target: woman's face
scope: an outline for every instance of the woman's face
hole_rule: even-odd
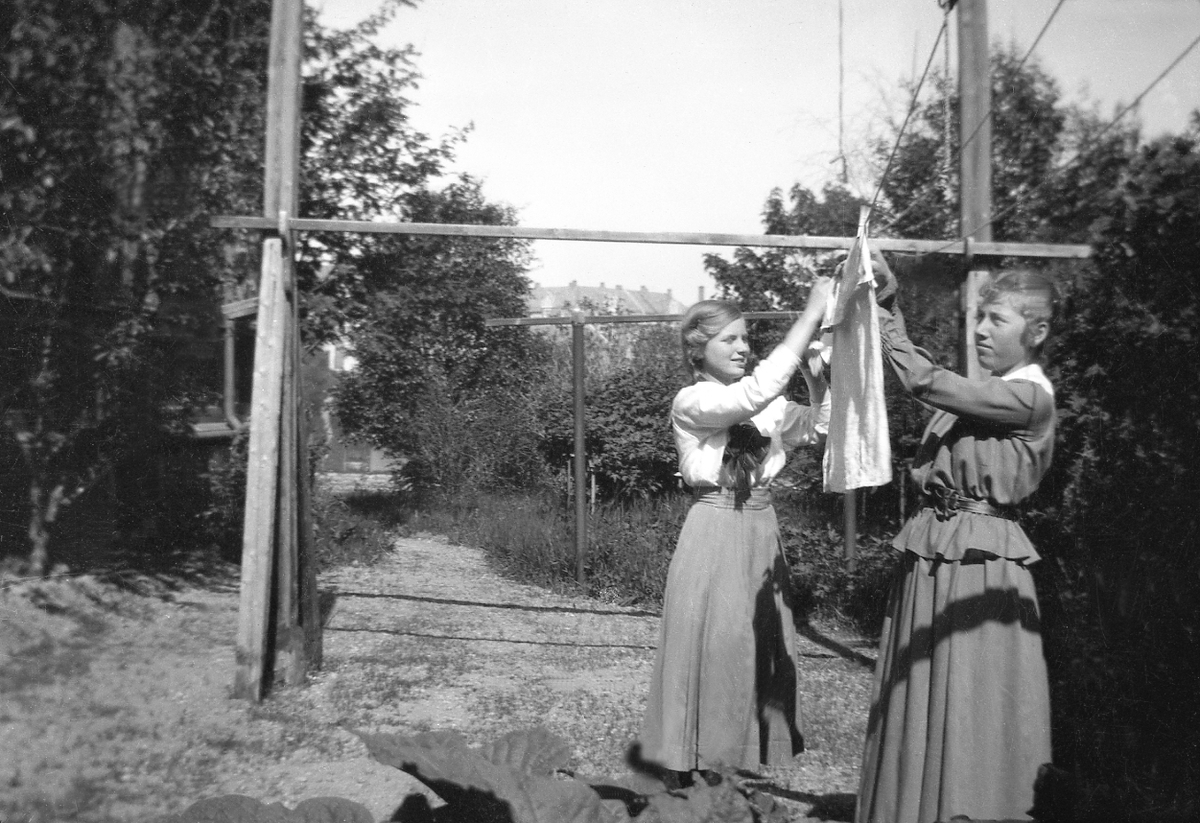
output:
[[[979,308],[976,319],[975,339],[978,361],[982,368],[994,375],[1001,376],[1032,362],[1035,349],[1045,338],[1048,331],[1044,322],[1031,327],[1015,306],[1013,295],[1003,295],[998,300],[984,304]]]
[[[703,372],[711,378],[725,384],[735,382],[745,375],[748,356],[750,351],[745,320],[739,319],[730,323],[706,343],[703,354]]]

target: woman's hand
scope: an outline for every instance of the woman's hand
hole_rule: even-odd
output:
[[[874,276],[874,283],[876,290],[876,303],[886,309],[890,310],[898,292],[898,283],[881,251],[877,249],[872,249],[870,254]]]
[[[815,311],[823,316],[825,309],[834,286],[834,277],[820,276],[814,279],[806,304],[805,312]]]
[[[804,311],[790,327],[781,344],[792,351],[798,359],[803,360],[809,344],[818,333],[833,286],[833,280],[828,277],[818,277],[813,282]]]
[[[826,374],[830,360],[831,352],[830,340],[831,335],[827,334],[822,339],[811,341],[801,360],[800,368],[805,376],[815,379],[827,380]]]

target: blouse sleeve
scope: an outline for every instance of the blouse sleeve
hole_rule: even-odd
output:
[[[701,381],[680,392],[673,403],[672,414],[678,423],[691,429],[723,429],[748,420],[763,409],[782,393],[799,363],[799,359],[790,349],[779,345],[768,357],[761,361],[753,373],[731,384],[726,385],[709,381]]]
[[[789,449],[819,443],[828,433],[830,410],[830,392],[826,390],[820,404],[816,407],[797,404],[789,401],[785,410],[781,430],[781,439],[784,446]]]
[[[1005,428],[1030,431],[1042,428],[1053,416],[1053,400],[1045,390],[1030,381],[993,378],[982,380],[969,379],[934,364],[928,352],[915,346],[907,336],[902,318],[897,311],[893,313],[879,308],[882,349],[904,387],[915,398],[934,407],[964,417],[987,422]]]

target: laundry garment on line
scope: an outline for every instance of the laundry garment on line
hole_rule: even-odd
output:
[[[823,463],[824,489],[829,492],[845,492],[853,489],[885,485],[892,479],[891,453],[883,386],[883,368],[878,319],[875,312],[875,285],[866,238],[861,233],[852,248],[826,310],[826,324],[831,327],[831,415]]]

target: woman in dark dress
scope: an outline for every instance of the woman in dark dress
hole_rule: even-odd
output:
[[[1050,465],[1055,425],[1054,390],[1039,363],[1056,312],[1057,298],[1053,282],[1035,271],[1003,271],[982,289],[975,339],[984,379],[968,379],[938,366],[908,339],[900,312],[892,305],[895,281],[881,255],[873,262],[890,284],[879,291],[882,350],[909,394],[935,409],[915,459],[913,477],[925,504],[892,541],[902,556],[879,646],[856,818],[859,823],[932,823],[963,814],[973,819],[1024,819],[1033,804],[1033,785],[1040,765],[1050,760],[1049,688],[1039,625],[1039,610],[1030,567],[1040,558],[1018,521],[1015,507],[1033,493]]]

